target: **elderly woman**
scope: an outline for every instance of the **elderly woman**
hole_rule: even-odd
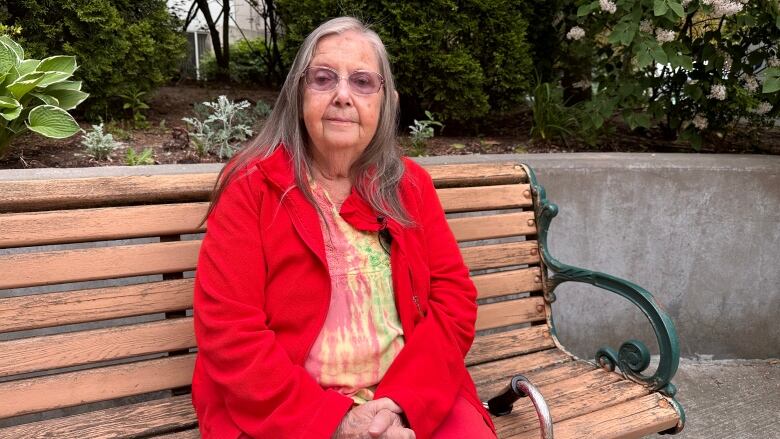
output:
[[[223,168],[207,217],[208,226],[199,257],[194,296],[195,332],[199,349],[192,384],[192,396],[203,438],[495,438],[494,428],[463,362],[475,333],[476,294],[428,174],[414,162],[401,158],[396,142],[398,101],[386,51],[378,35],[353,18],[337,18],[320,25],[302,44],[273,111],[257,138]]]

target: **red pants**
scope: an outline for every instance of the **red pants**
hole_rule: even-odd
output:
[[[432,439],[460,439],[464,438],[475,439],[496,439],[496,437],[490,428],[485,422],[481,415],[466,399],[459,397],[456,401],[453,408],[448,416],[432,435]]]

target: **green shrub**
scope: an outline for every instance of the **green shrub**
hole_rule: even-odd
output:
[[[22,29],[20,41],[33,57],[41,58],[50,53],[62,53],[75,56],[81,67],[75,74],[76,79],[84,80],[84,89],[92,96],[85,106],[91,119],[101,115],[106,120],[110,114],[119,114],[123,102],[119,96],[129,88],[141,91],[148,91],[164,83],[178,73],[186,48],[186,41],[181,31],[180,22],[169,13],[165,0],[61,0],[57,1],[17,0],[0,7],[0,21],[8,25],[20,25]]]
[[[229,65],[231,81],[247,84],[257,84],[266,82],[267,68],[260,54],[265,50],[265,44],[262,38],[258,38],[250,41],[242,40],[230,44],[230,61]],[[201,66],[201,79],[206,80],[212,80],[216,79],[217,69],[216,59],[212,51],[203,60]]]
[[[482,117],[490,110],[500,112],[512,110],[521,104],[528,88],[531,63],[525,38],[527,25],[516,3],[508,0],[474,0],[457,2],[450,0],[417,1],[319,0],[283,0],[276,2],[281,20],[285,25],[285,64],[290,66],[292,57],[306,35],[318,25],[329,18],[345,14],[358,16],[371,24],[382,38],[389,51],[406,121],[421,117],[426,109],[448,120],[466,121]]]
[[[46,137],[59,139],[69,137],[80,130],[79,126],[68,112],[85,100],[89,95],[81,91],[81,82],[69,80],[78,67],[74,56],[53,56],[40,60],[28,58],[23,47],[6,35],[0,35],[0,159],[7,154],[12,140],[19,135],[29,130]]]

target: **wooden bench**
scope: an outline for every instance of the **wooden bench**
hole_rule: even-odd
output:
[[[199,438],[188,388],[196,354],[191,315],[193,281],[202,230],[196,227],[206,209],[216,173],[18,181],[0,181],[0,365],[0,438],[140,437]],[[428,166],[479,291],[478,336],[466,360],[483,400],[499,394],[515,374],[522,373],[539,389],[551,411],[556,438],[638,437],[656,432],[673,432],[681,428],[685,418],[669,382],[677,367],[679,352],[674,326],[643,289],[619,279],[560,264],[549,255],[546,243],[547,228],[557,209],[546,200],[532,173],[521,165],[512,163]],[[557,340],[551,315],[555,286],[566,281],[586,282],[621,294],[643,310],[656,332],[661,357],[657,372],[648,378],[641,375],[650,357],[641,342],[628,342],[617,351],[601,349],[596,363],[579,359],[565,350]],[[519,399],[510,415],[494,418],[502,438],[540,438],[538,416],[528,398]],[[30,287],[47,286],[45,293]]]

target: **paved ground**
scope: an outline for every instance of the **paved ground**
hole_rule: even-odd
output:
[[[762,360],[731,360],[683,359],[673,381],[678,387],[678,399],[685,409],[687,418],[686,428],[677,437],[683,439],[723,438],[746,439],[780,439],[780,359]]]

